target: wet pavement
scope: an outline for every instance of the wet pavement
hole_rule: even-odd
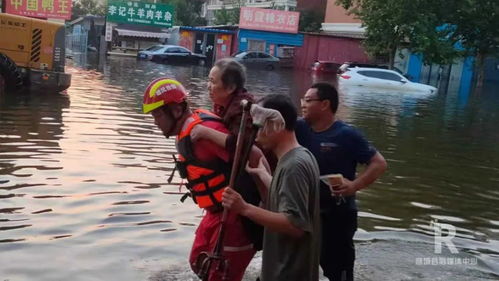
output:
[[[210,107],[205,85],[209,68],[197,66],[168,66],[128,58],[112,57],[100,63],[96,58],[76,57],[68,69],[73,75],[72,86],[66,94],[42,93],[6,95],[0,98],[0,280],[195,280],[186,262],[195,229],[203,213],[190,202],[180,203],[179,177],[170,186],[166,182],[174,163],[169,155],[175,151],[173,139],[166,140],[156,128],[151,117],[141,113],[142,92],[149,81],[160,76],[176,77],[190,90],[190,100],[195,106]],[[388,160],[389,170],[380,180],[358,196],[360,212],[359,229],[357,237],[357,280],[497,280],[499,276],[499,157],[499,94],[496,85],[488,85],[483,93],[471,95],[440,91],[437,95],[425,96],[411,94],[346,91],[341,93],[340,118],[360,128]],[[326,80],[333,82],[333,77],[317,77],[305,72],[284,69],[276,71],[248,71],[248,90],[260,97],[272,92],[290,94],[296,104],[312,81]],[[441,255],[434,252],[434,230],[430,225],[435,220],[455,227],[457,234],[452,241],[459,253],[451,253],[444,244]],[[255,258],[244,280],[254,280],[258,273],[260,258]]]

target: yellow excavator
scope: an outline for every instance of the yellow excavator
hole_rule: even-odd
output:
[[[61,91],[66,89],[70,86],[71,78],[70,74],[65,73],[65,28],[63,24],[53,22],[3,13],[0,13],[0,80],[2,80],[6,91],[15,91],[27,87],[36,90]]]

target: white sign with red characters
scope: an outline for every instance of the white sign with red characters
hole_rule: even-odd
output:
[[[299,16],[300,16],[299,12],[293,12],[277,10],[246,7],[242,7],[240,11],[240,15],[239,28],[246,29],[269,31],[288,33],[298,33]]]
[[[72,2],[71,0],[5,0],[6,8],[6,13],[30,17],[41,18],[47,19],[45,18],[63,19],[68,20],[71,18]]]

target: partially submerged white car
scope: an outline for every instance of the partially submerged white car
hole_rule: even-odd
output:
[[[412,82],[397,72],[392,70],[376,68],[360,67],[353,67],[345,69],[345,72],[338,75],[338,82],[340,87],[353,86],[364,87],[368,89],[377,89],[390,90],[404,92],[422,92],[430,94],[436,93],[438,91],[435,87],[419,83]]]

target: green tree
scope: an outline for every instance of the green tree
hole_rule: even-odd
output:
[[[235,25],[239,23],[240,11],[240,7],[238,7],[230,9],[226,9],[225,4],[224,6],[223,4],[222,9],[215,11],[214,17],[215,16],[214,24],[217,25]]]
[[[459,0],[455,5],[454,13],[450,15],[449,20],[452,24],[455,37],[460,43],[465,50],[464,55],[475,57],[475,78],[476,86],[480,88],[483,84],[484,74],[484,61],[487,56],[499,56],[499,5],[497,0]]]
[[[369,54],[376,56],[389,56],[389,66],[393,69],[394,57],[398,48],[407,48],[413,52],[423,54],[424,62],[428,64],[434,63],[441,64],[447,64],[451,62],[459,55],[454,47],[455,39],[452,35],[452,28],[436,28],[443,26],[448,26],[446,22],[448,7],[444,1],[422,0],[336,0],[339,4],[348,10],[361,20],[366,29],[364,44]]]
[[[104,16],[106,13],[106,5],[99,4],[96,0],[77,0],[73,2],[72,13],[72,18],[75,19],[81,16],[91,15],[98,16]]]
[[[318,12],[320,11],[300,11],[299,30],[299,31],[306,32],[319,32],[321,29],[322,23],[324,20],[324,11]]]
[[[161,0],[158,2],[173,5],[175,9],[174,24],[181,26],[195,26],[206,25],[206,21],[201,15],[201,11],[204,0]]]
[[[222,9],[215,11],[214,17],[215,16],[214,24],[217,25],[236,25],[239,23],[240,15],[240,11],[243,4],[242,0],[233,0],[231,3],[232,8],[231,9],[227,9],[225,4],[223,4]]]

